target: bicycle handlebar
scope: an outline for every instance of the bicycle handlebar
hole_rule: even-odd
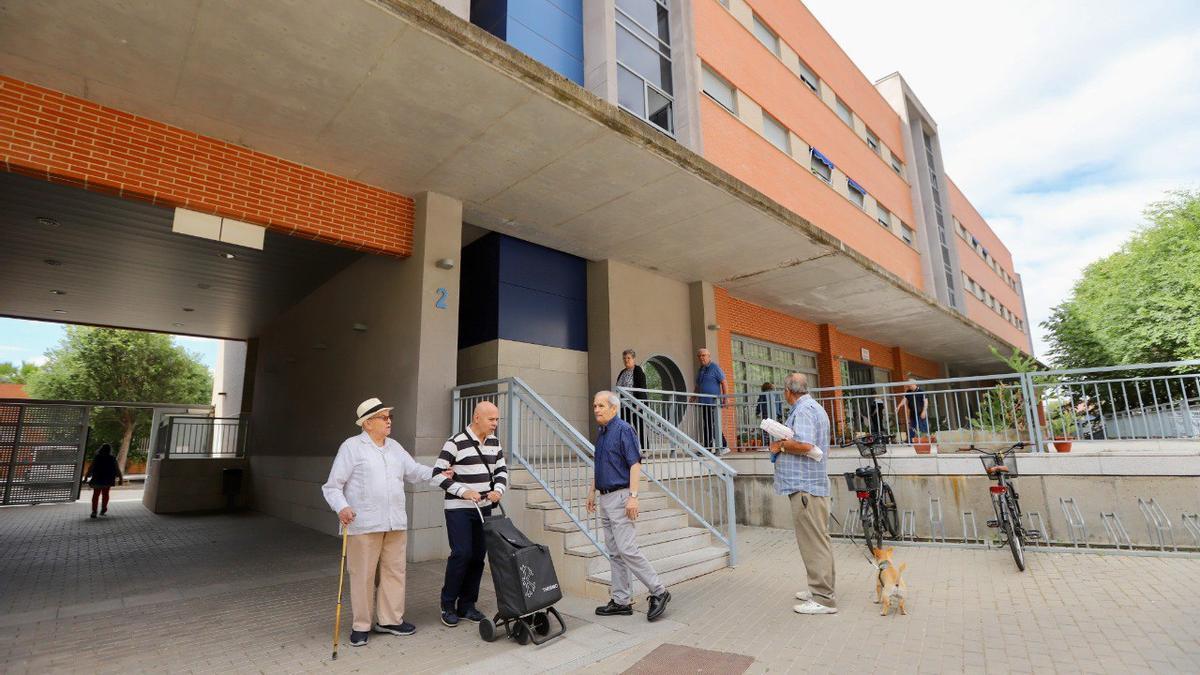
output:
[[[1019,450],[1025,447],[1026,443],[1023,441],[1019,441],[1011,446],[1002,450],[999,450],[994,452],[978,448],[973,445],[969,446],[970,450],[978,453],[995,457],[1012,451]]]

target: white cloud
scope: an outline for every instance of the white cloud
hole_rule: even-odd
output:
[[[37,356],[27,360],[26,362],[28,362],[40,367],[44,365],[48,362],[48,357],[44,356]]]
[[[1037,353],[1044,354],[1045,344],[1039,325],[1065,297],[1087,264],[1116,250],[1142,222],[1141,210],[1171,189],[1200,186],[1200,76],[1200,4],[1188,1],[1153,0],[1135,4],[1119,1],[971,3],[931,0],[918,4],[881,2],[842,3],[835,0],[805,0],[807,5],[871,80],[899,69],[938,123],[947,170],[1012,251],[1023,282]]]

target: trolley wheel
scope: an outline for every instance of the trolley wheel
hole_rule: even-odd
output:
[[[534,631],[540,636],[545,636],[549,634],[550,630],[550,624],[548,616],[546,612],[537,612],[532,619],[532,626]]]
[[[484,618],[479,624],[479,632],[482,639],[487,642],[491,642],[495,641],[497,637],[496,630],[496,626],[491,619]]]
[[[520,645],[528,645],[532,638],[529,627],[522,619],[517,619],[513,626],[513,636]]]

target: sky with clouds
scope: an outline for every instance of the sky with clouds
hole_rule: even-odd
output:
[[[938,124],[946,170],[1012,251],[1023,281],[1037,354],[1046,353],[1040,322],[1064,299],[1087,264],[1116,250],[1143,221],[1141,210],[1169,190],[1200,187],[1200,6],[1196,0],[1149,0],[1135,3],[1106,0],[1011,1],[994,3],[930,0],[908,3],[874,0],[804,0],[806,4],[869,79],[876,80],[899,70]]]
[[[15,363],[30,362],[40,365],[46,361],[45,352],[57,346],[64,335],[64,325],[58,323],[22,320],[0,317],[0,363],[7,362]],[[212,372],[215,368],[219,340],[186,336],[174,336],[176,343],[199,356],[202,363]]]

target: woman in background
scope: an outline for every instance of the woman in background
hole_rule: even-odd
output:
[[[113,457],[110,444],[105,443],[99,449],[84,478],[93,489],[90,517],[94,519],[97,515],[97,507],[102,496],[100,516],[106,516],[109,499],[109,492],[111,487],[119,482],[123,484],[123,477],[120,471],[115,457]]]

